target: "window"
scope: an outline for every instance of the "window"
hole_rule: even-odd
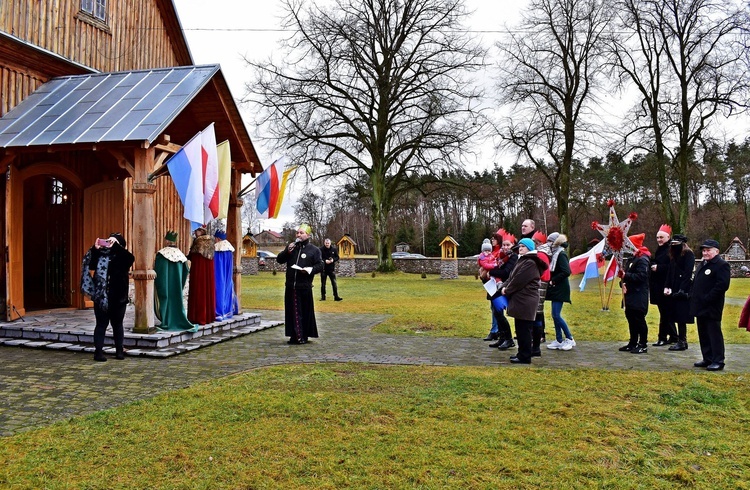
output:
[[[67,204],[68,198],[67,192],[62,182],[54,178],[50,178],[50,204],[55,205],[63,204]]]
[[[107,0],[81,0],[81,10],[93,16],[94,17],[103,21],[106,21],[106,8]]]

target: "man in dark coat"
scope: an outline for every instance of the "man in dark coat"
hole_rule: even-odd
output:
[[[323,260],[325,264],[323,273],[320,274],[321,284],[321,301],[326,301],[326,282],[327,278],[330,278],[332,288],[335,301],[340,301],[343,299],[338,294],[337,284],[335,270],[335,265],[339,260],[339,255],[336,247],[331,242],[330,238],[326,238],[324,241],[324,245],[321,249],[322,260]]]
[[[718,371],[723,369],[725,364],[725,349],[721,323],[726,292],[730,284],[730,265],[719,256],[719,244],[716,240],[708,239],[700,245],[703,261],[695,273],[690,302],[690,314],[696,317],[698,333],[702,355],[702,360],[694,363],[694,367],[703,367],[711,371]]]
[[[648,326],[645,319],[648,310],[649,300],[649,277],[650,253],[646,247],[642,246],[644,234],[629,237],[637,250],[633,257],[619,274],[620,275],[625,309],[625,314],[628,324],[630,336],[628,344],[618,350],[639,354],[647,353],[647,346]]]
[[[670,241],[672,230],[668,224],[662,224],[656,235],[656,239],[658,246],[651,259],[649,284],[650,290],[650,303],[656,305],[659,311],[659,325],[657,342],[652,346],[662,346],[676,342],[678,336],[673,319],[672,319],[669,311],[670,307],[670,300],[664,296],[664,290],[667,277],[670,267]]]
[[[318,338],[318,333],[314,310],[313,295],[312,288],[314,275],[323,271],[324,267],[320,249],[310,242],[311,227],[306,224],[301,224],[298,228],[296,234],[297,239],[279,253],[276,260],[281,264],[286,264],[285,301],[285,335],[290,337],[289,344],[306,344],[309,337]]]

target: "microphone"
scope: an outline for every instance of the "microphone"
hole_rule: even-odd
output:
[[[301,240],[298,236],[295,240],[295,243],[297,243],[301,242]]]
[[[301,240],[299,237],[297,237],[294,242],[290,243],[289,247],[288,245],[288,250],[291,252]]]

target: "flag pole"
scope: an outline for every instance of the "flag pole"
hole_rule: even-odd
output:
[[[237,199],[241,198],[248,193],[254,189],[250,189],[250,187],[254,185],[257,180],[257,176],[255,179],[242,189],[238,192]]]
[[[606,292],[606,282],[604,288],[602,286],[599,275],[597,273],[597,282],[600,295],[600,300],[602,307],[602,311],[605,311],[606,308],[605,308],[604,304]]]
[[[609,310],[609,306],[610,304],[615,282],[614,277],[611,282],[609,294],[607,299],[606,308],[604,309]]]

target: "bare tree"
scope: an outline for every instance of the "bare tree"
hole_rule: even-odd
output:
[[[623,0],[617,9],[622,13],[613,44],[621,74],[634,84],[641,96],[629,134],[638,146],[654,153],[656,157],[658,186],[666,219],[680,231],[687,231],[691,196],[691,171],[711,144],[711,124],[720,116],[729,116],[746,108],[748,91],[748,68],[746,55],[748,43],[748,16],[746,8],[731,0]],[[677,182],[676,194],[670,191],[669,179],[672,174]]]
[[[287,148],[294,163],[305,167],[312,180],[343,177],[366,182],[365,194],[370,196],[374,235],[380,270],[393,270],[390,254],[393,238],[387,227],[389,213],[399,195],[427,181],[426,175],[439,180],[439,170],[458,165],[471,140],[483,127],[475,109],[481,94],[467,76],[484,65],[484,50],[460,28],[466,13],[462,0],[335,0],[321,5],[300,0],[284,0],[288,14],[285,27],[295,32],[285,43],[286,60],[277,64],[272,61],[261,63],[247,62],[257,70],[257,82],[248,85],[248,99],[259,104],[259,123],[268,123],[269,133],[279,146]]]
[[[570,175],[572,162],[586,124],[587,110],[593,101],[595,87],[603,66],[602,38],[611,16],[611,7],[597,0],[532,0],[519,26],[507,30],[505,41],[497,43],[502,55],[499,87],[503,103],[511,107],[512,114],[500,132],[505,145],[514,148],[541,171],[553,190],[556,202],[560,231],[567,232],[569,224]]]

